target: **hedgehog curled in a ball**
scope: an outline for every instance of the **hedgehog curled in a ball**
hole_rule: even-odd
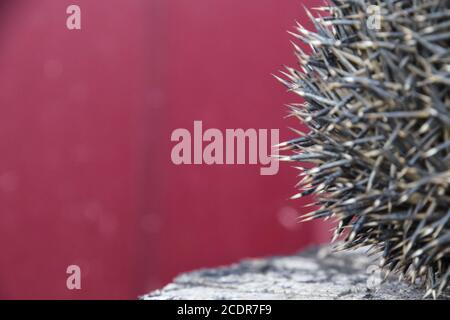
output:
[[[279,146],[283,153],[281,160],[297,162],[300,171],[299,193],[292,198],[313,194],[320,209],[304,216],[305,220],[317,218],[332,218],[338,221],[334,236],[342,238],[344,249],[368,246],[380,254],[383,268],[425,288],[425,296],[437,297],[445,290],[450,279],[450,0],[334,0],[322,7],[316,8],[316,15],[308,12],[313,32],[300,25],[296,25],[294,50],[300,64],[300,71],[288,67],[279,79],[293,92],[301,96],[304,102],[290,105],[290,115],[309,126],[309,133],[294,130],[299,136]],[[298,44],[299,40],[312,48],[305,53]],[[302,163],[311,163],[315,165],[305,167]],[[380,15],[371,21],[374,12]]]

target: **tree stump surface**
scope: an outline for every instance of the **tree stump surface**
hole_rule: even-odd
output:
[[[395,278],[390,277],[384,282],[380,284],[382,272],[378,269],[376,259],[368,257],[365,250],[338,252],[333,252],[327,247],[319,249],[310,249],[293,256],[284,256],[261,259],[248,259],[229,266],[210,269],[204,269],[182,274],[175,278],[173,282],[163,288],[140,297],[145,300],[172,300],[187,299],[200,300],[204,299],[223,300],[233,300],[237,299],[250,300],[286,300],[361,299],[365,300],[374,299],[423,299],[424,291],[418,287],[410,285]],[[450,294],[448,290],[440,299],[450,299]]]

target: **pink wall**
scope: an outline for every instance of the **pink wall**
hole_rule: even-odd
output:
[[[251,0],[103,0],[99,1],[51,0],[10,0],[0,6],[0,248],[0,298],[132,298],[164,284],[181,271],[233,262],[239,258],[294,252],[307,244],[325,240],[325,231],[315,223],[300,225],[293,223],[299,203],[285,200],[294,193],[297,171],[283,164],[277,176],[260,176],[258,166],[175,166],[170,160],[170,133],[178,127],[192,129],[193,120],[202,120],[205,128],[280,128],[282,139],[290,134],[285,127],[296,124],[283,119],[287,111],[282,105],[295,100],[270,76],[286,64],[294,64],[287,32],[296,21],[306,21],[300,1]],[[65,28],[66,6],[77,3],[82,9],[82,31],[70,31]],[[70,292],[66,287],[66,266],[77,263],[82,268],[82,290]]]

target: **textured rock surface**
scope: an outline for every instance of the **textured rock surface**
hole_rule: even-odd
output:
[[[387,299],[422,299],[424,291],[397,281],[397,279],[389,279],[385,282],[380,284],[380,273],[373,260],[366,255],[365,251],[332,253],[326,247],[319,250],[315,249],[307,250],[300,254],[286,257],[276,257],[265,259],[251,259],[226,267],[200,270],[180,275],[173,282],[162,289],[141,297],[143,299],[257,299]],[[442,298],[450,298],[448,291]]]

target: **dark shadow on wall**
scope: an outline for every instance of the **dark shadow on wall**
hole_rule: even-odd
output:
[[[0,0],[0,44],[3,44],[5,35],[6,27],[7,25],[10,20],[20,18],[16,15],[20,12],[20,8],[24,5],[26,1],[22,0]]]

